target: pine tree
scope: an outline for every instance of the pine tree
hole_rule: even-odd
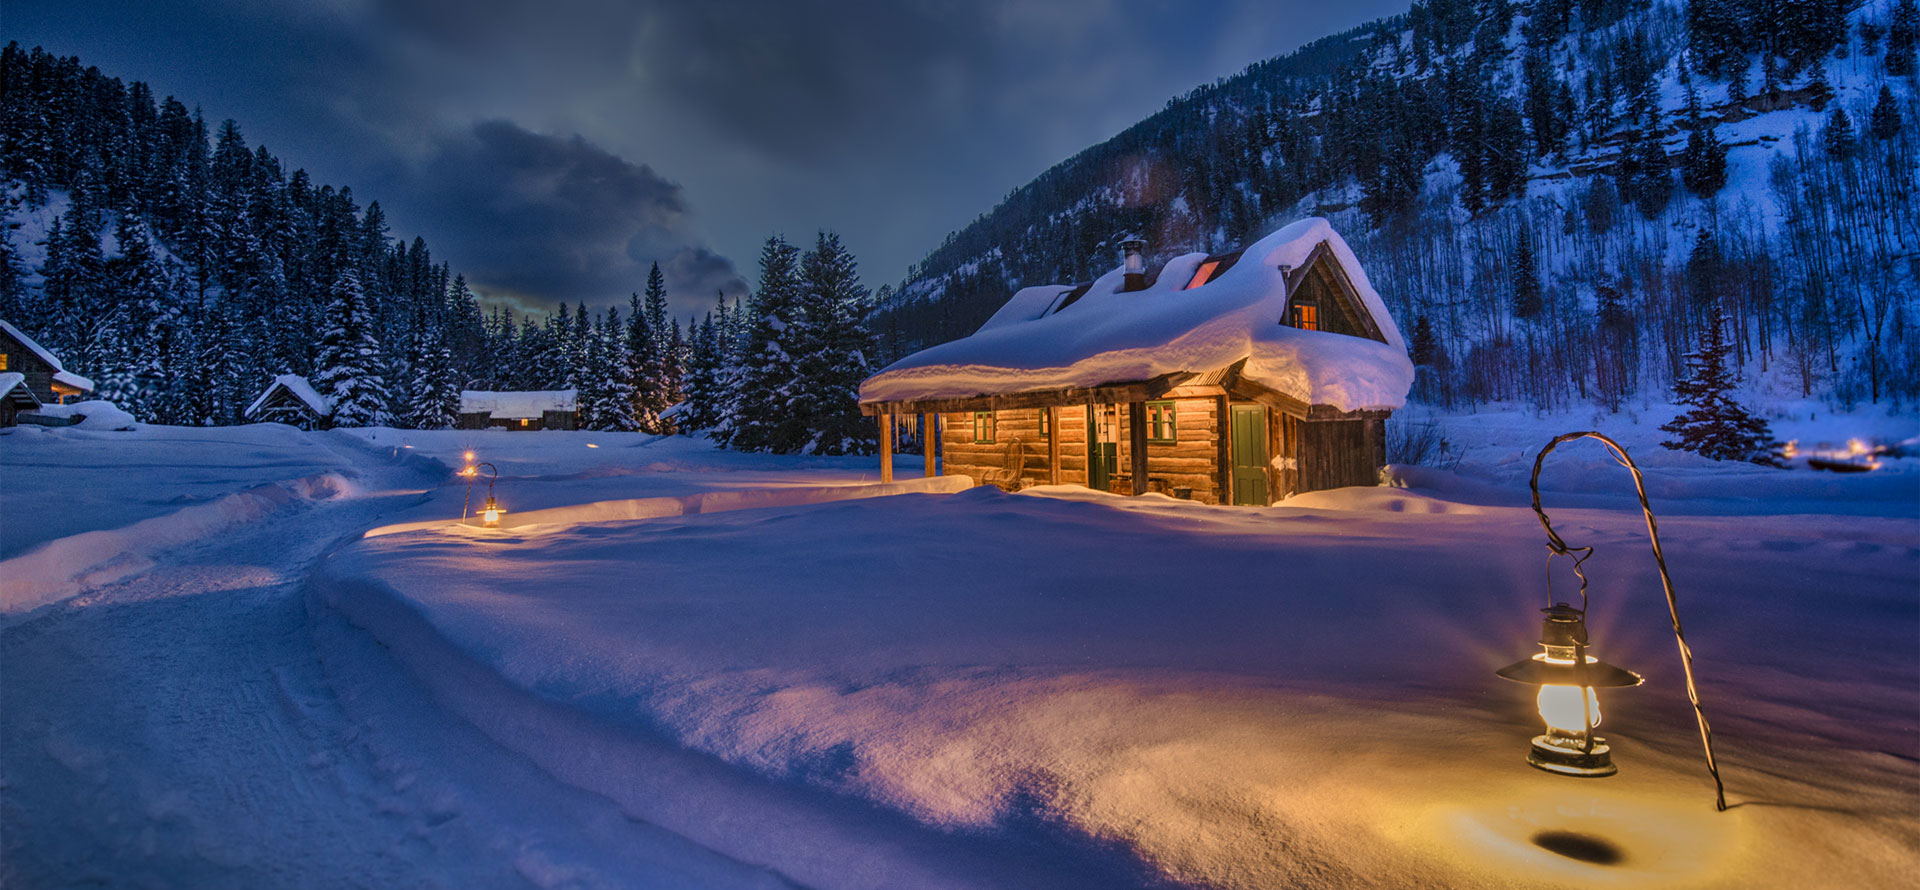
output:
[[[1854,131],[1850,116],[1841,108],[1836,105],[1829,117],[1822,131],[1822,145],[1829,156],[1836,158],[1843,158],[1851,155],[1855,147]]]
[[[717,425],[721,400],[723,357],[713,315],[710,311],[693,327],[686,378],[686,397],[680,417],[682,427],[688,430],[708,430]],[[724,300],[720,307],[724,311]]]
[[[431,430],[452,428],[458,418],[460,399],[460,386],[451,351],[437,327],[426,325],[412,338],[408,363],[411,376],[404,419],[405,426],[415,429]]]
[[[116,394],[115,402],[138,419],[149,422],[176,423],[187,420],[174,396],[183,394],[173,373],[182,363],[174,352],[184,334],[172,292],[172,282],[154,251],[148,229],[131,208],[120,213],[115,234],[121,254],[108,265],[119,305],[109,322],[119,328],[118,344],[127,351],[113,358],[125,369],[122,379],[129,379],[130,391]]]
[[[1730,347],[1724,332],[1729,322],[1724,312],[1717,312],[1712,322],[1703,326],[1697,349],[1686,356],[1687,376],[1675,384],[1676,401],[1690,409],[1660,428],[1676,437],[1661,444],[1668,449],[1690,451],[1717,460],[1737,460],[1778,467],[1779,444],[1773,437],[1768,424],[1750,413],[1733,398],[1736,370],[1728,367]]]
[[[1673,189],[1673,181],[1669,159],[1656,127],[1649,127],[1627,150],[1634,158],[1630,189],[1635,203],[1644,217],[1650,220],[1657,218],[1671,200]]]
[[[329,422],[335,426],[377,426],[389,423],[385,380],[381,373],[382,359],[372,312],[357,273],[352,268],[342,268],[336,277],[325,312],[325,326],[319,341],[312,384],[319,394],[331,400],[332,410]]]
[[[804,419],[807,430],[806,450],[821,455],[871,454],[876,445],[876,429],[858,410],[858,392],[861,382],[873,372],[869,359],[875,349],[869,326],[870,294],[859,282],[855,260],[834,234],[822,232],[802,263],[802,323],[792,341],[797,352],[797,374],[788,387],[787,410]]]
[[[740,356],[731,412],[718,431],[723,445],[745,451],[795,452],[805,447],[809,438],[805,421],[789,412],[792,382],[798,377],[797,356],[790,351],[803,312],[797,250],[778,235],[768,238],[760,258],[760,284],[746,310],[744,343]]]
[[[1896,101],[1889,87],[1883,83],[1880,89],[1876,103],[1871,112],[1869,123],[1869,133],[1875,138],[1883,141],[1892,139],[1899,132],[1902,121]]]
[[[644,301],[637,294],[632,297],[628,327],[629,362],[635,401],[634,416],[642,431],[653,434],[664,434],[670,431],[670,421],[662,420],[662,414],[671,404],[670,384],[666,379],[668,364],[665,324],[667,315],[664,277],[655,262],[649,270]]]
[[[1916,70],[1916,43],[1920,43],[1920,9],[1916,8],[1915,0],[1898,0],[1890,17],[1884,63],[1889,74],[1895,76],[1912,76]]]
[[[597,373],[600,398],[593,411],[595,429],[620,432],[633,432],[640,428],[633,414],[635,399],[631,383],[626,342],[626,330],[615,307],[609,307],[599,323],[595,335],[600,351]]]
[[[1430,366],[1435,364],[1438,354],[1438,344],[1437,337],[1429,317],[1423,314],[1416,318],[1410,342],[1410,358],[1416,366]]]
[[[1726,146],[1720,142],[1712,125],[1703,125],[1692,129],[1682,156],[1681,169],[1682,182],[1690,193],[1707,199],[1718,193],[1726,184],[1727,175]]]
[[[1538,270],[1530,231],[1523,227],[1520,232],[1511,264],[1510,276],[1513,293],[1513,311],[1516,316],[1523,319],[1532,319],[1539,315],[1544,307],[1541,282]]]

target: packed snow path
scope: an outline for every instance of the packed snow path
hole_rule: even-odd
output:
[[[396,671],[378,646],[327,612],[309,616],[303,592],[307,571],[327,552],[395,510],[418,503],[436,479],[335,439],[320,439],[356,469],[363,496],[296,504],[211,540],[159,554],[154,568],[0,627],[0,844],[0,885],[26,887],[87,885],[229,887],[384,886],[786,886],[776,875],[732,862],[623,815],[604,799],[560,785],[441,713]]]

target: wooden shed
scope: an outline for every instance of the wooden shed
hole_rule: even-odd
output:
[[[317,392],[304,376],[290,374],[278,375],[245,412],[245,418],[255,422],[276,422],[288,424],[304,430],[326,429],[331,426],[332,412],[329,400]]]
[[[24,374],[17,372],[0,372],[0,427],[16,426],[20,414],[32,412],[43,404],[27,384]]]
[[[60,360],[10,322],[0,319],[0,373],[20,373],[23,377],[25,386],[44,404],[63,404],[70,399],[79,399],[91,393],[95,385],[89,379],[65,370]]]
[[[1385,459],[1385,423],[1410,390],[1414,371],[1400,333],[1345,243],[1324,219],[1297,222],[1238,252],[1177,256],[1151,275],[1119,268],[1086,285],[1023,288],[974,335],[910,355],[873,376],[861,388],[861,409],[882,424],[882,477],[891,479],[891,430],[904,417],[935,430],[939,460],[929,455],[928,473],[964,474],[1010,490],[1032,485],[1072,483],[1119,493],[1159,492],[1209,503],[1265,505],[1292,493],[1375,483]]]

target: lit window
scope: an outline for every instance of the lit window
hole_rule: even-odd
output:
[[[1177,442],[1177,430],[1175,402],[1171,401],[1148,402],[1146,406],[1148,414],[1148,441],[1152,443],[1171,444]]]
[[[1296,304],[1293,308],[1294,317],[1293,322],[1294,327],[1305,330],[1320,330],[1318,319],[1317,304]]]
[[[10,354],[4,352],[0,352],[0,373],[9,370],[10,366]]]
[[[1039,409],[1039,425],[1040,435],[1042,439],[1050,439],[1052,434],[1051,425],[1051,420],[1052,410],[1045,408]]]
[[[1208,260],[1200,265],[1185,289],[1192,289],[1200,287],[1210,281],[1220,265],[1220,260]]]
[[[980,444],[991,444],[995,442],[995,412],[988,411],[973,413],[974,442]]]

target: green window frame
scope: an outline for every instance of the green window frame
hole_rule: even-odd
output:
[[[973,412],[973,441],[977,444],[995,444],[996,421],[995,412],[989,411]]]
[[[1168,400],[1150,402],[1146,403],[1148,426],[1148,442],[1154,444],[1175,444],[1177,439],[1176,402]]]

